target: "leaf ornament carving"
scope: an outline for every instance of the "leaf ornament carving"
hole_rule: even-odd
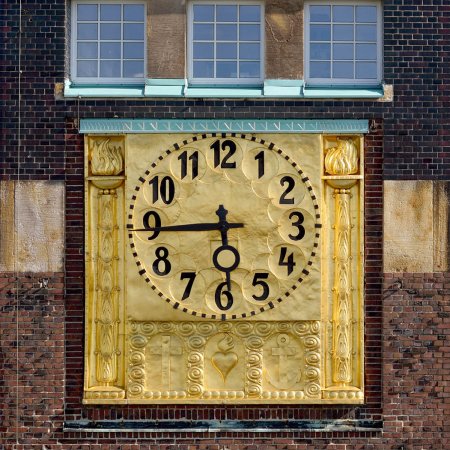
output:
[[[327,173],[334,175],[348,175],[357,173],[359,160],[358,155],[358,151],[354,142],[350,139],[342,139],[338,138],[337,140],[338,144],[327,151],[325,158],[325,166]]]
[[[113,145],[110,138],[96,139],[92,144],[91,163],[92,173],[95,175],[119,175],[123,170],[123,164],[122,147],[117,145]]]

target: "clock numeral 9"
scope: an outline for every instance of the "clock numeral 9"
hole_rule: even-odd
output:
[[[198,175],[199,166],[198,151],[193,152],[188,158],[186,150],[179,155],[178,159],[181,163],[181,179],[183,179],[187,176],[188,168],[188,160],[191,161],[191,177],[193,181]]]
[[[287,198],[287,195],[294,189],[295,185],[295,180],[290,176],[285,176],[280,179],[280,184],[283,188],[286,184],[287,185],[283,193],[281,194],[279,202],[281,204],[294,204],[295,202],[294,198]]]
[[[231,156],[235,154],[236,150],[236,144],[231,140],[227,139],[223,141],[217,140],[209,147],[214,151],[214,168],[216,168],[220,165],[221,168],[236,168],[236,162],[230,162],[229,160]],[[224,156],[221,160],[221,150],[225,152],[228,148],[228,152]]]
[[[188,279],[188,282],[185,289],[182,297],[181,300],[185,300],[185,299],[189,298],[196,276],[196,272],[182,272],[180,275],[180,280]]]
[[[226,311],[230,309],[232,307],[233,303],[233,297],[231,292],[226,289],[224,291],[224,288],[228,286],[226,281],[221,283],[217,286],[215,293],[215,302],[218,308],[222,311]],[[222,298],[224,297],[226,301],[226,302],[225,306],[222,302]]]
[[[144,228],[157,228],[161,226],[161,219],[158,213],[154,211],[149,211],[144,214],[143,219],[143,224]],[[153,234],[146,239],[151,240],[152,240],[156,238],[160,233],[160,231],[153,231]],[[149,221],[150,217],[153,217],[154,221],[154,225],[150,225]]]
[[[171,270],[171,264],[168,258],[169,254],[169,250],[165,247],[156,247],[155,254],[156,258],[152,265],[153,270],[155,274],[160,276],[164,276],[169,274]],[[161,264],[163,266],[161,271],[160,268]]]
[[[263,301],[267,299],[270,291],[269,286],[264,280],[268,279],[269,275],[268,273],[255,273],[252,284],[252,286],[261,286],[262,288],[262,293],[259,295],[252,295],[253,299],[257,301]]]
[[[305,219],[302,213],[298,211],[294,211],[290,213],[289,218],[290,219],[291,219],[296,216],[297,220],[291,223],[292,226],[297,227],[298,231],[298,235],[294,235],[288,234],[289,238],[295,241],[298,241],[302,239],[305,235],[305,229],[303,225],[304,219]]]
[[[281,247],[279,262],[278,261],[279,266],[286,266],[287,268],[287,274],[290,275],[293,271],[296,264],[294,261],[294,254],[290,252],[289,257],[288,255],[286,259],[287,249],[286,247]]]
[[[167,205],[173,201],[175,193],[175,186],[174,182],[172,178],[168,176],[163,177],[160,184],[159,181],[159,176],[155,176],[149,181],[149,185],[152,186],[152,204],[156,203],[161,197],[162,202]]]

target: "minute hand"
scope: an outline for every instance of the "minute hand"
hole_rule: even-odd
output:
[[[131,231],[153,231],[157,232],[164,231],[209,231],[236,228],[243,228],[245,224],[241,223],[216,223],[208,223],[186,224],[164,226],[148,228],[134,229]]]

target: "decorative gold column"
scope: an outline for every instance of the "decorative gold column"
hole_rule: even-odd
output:
[[[121,267],[124,258],[123,241],[120,234],[123,229],[120,224],[123,216],[124,140],[120,137],[88,137],[87,142],[87,151],[89,156],[87,166],[87,195],[89,199],[89,218],[87,226],[87,245],[89,249],[86,263],[94,275],[90,283],[87,283],[86,302],[87,322],[91,324],[91,334],[86,336],[86,345],[88,349],[86,360],[85,401],[89,403],[89,399],[103,399],[115,401],[124,397],[123,356],[123,284]]]
[[[357,247],[360,242],[358,233],[361,228],[360,223],[352,223],[352,218],[359,220],[359,211],[352,211],[352,197],[356,195],[354,206],[359,207],[359,183],[361,178],[357,145],[354,138],[336,138],[334,146],[325,150],[324,162],[326,183],[333,189],[331,195],[334,199],[334,208],[333,215],[328,218],[333,230],[331,240],[333,244],[333,267],[331,271],[332,277],[329,282],[331,287],[331,344],[329,355],[331,360],[328,365],[331,384],[329,393],[331,397],[347,398],[349,392],[361,389],[361,380],[358,379],[359,369],[362,362],[362,344],[360,340],[363,335],[358,333],[362,326],[359,317],[355,317],[355,312],[359,310],[362,302],[360,286],[355,287],[353,277],[355,263],[359,264],[359,257],[361,253]],[[355,280],[357,286],[360,280]]]

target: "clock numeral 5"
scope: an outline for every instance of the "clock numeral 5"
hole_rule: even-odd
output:
[[[222,311],[226,311],[230,309],[232,307],[233,303],[233,296],[231,292],[226,289],[225,290],[223,289],[227,287],[227,283],[226,281],[221,283],[217,286],[215,293],[215,302],[218,308]],[[226,302],[225,306],[222,302],[222,297],[225,297],[226,301]]]
[[[262,291],[261,295],[252,295],[253,299],[257,301],[263,301],[267,299],[269,295],[270,289],[269,291],[269,286],[264,280],[268,279],[269,275],[268,273],[255,273],[252,284],[252,286],[260,286],[262,287]]]
[[[173,201],[175,194],[175,184],[173,180],[170,176],[166,176],[162,178],[159,184],[159,176],[156,176],[149,180],[149,185],[152,186],[152,204],[156,203],[161,197],[162,202],[167,205]]]
[[[196,276],[196,272],[182,272],[180,275],[180,280],[188,279],[188,283],[187,284],[182,297],[181,300],[185,300],[185,299],[189,298]]]
[[[217,140],[209,147],[214,151],[214,168],[216,168],[220,165],[221,168],[236,168],[236,162],[230,162],[229,160],[231,156],[235,154],[236,150],[236,144],[231,140],[227,139],[223,141]],[[228,152],[224,156],[221,160],[221,150],[225,152],[228,148]]]
[[[287,268],[287,274],[290,275],[293,271],[296,264],[294,261],[294,253],[290,253],[289,256],[288,255],[286,259],[287,249],[286,247],[281,247],[279,262],[278,261],[279,266],[286,266]]]
[[[156,247],[155,254],[156,258],[152,265],[153,270],[156,275],[163,276],[167,275],[170,273],[172,265],[168,259],[169,254],[169,250],[165,247]],[[160,268],[161,264],[163,266],[161,271]]]

